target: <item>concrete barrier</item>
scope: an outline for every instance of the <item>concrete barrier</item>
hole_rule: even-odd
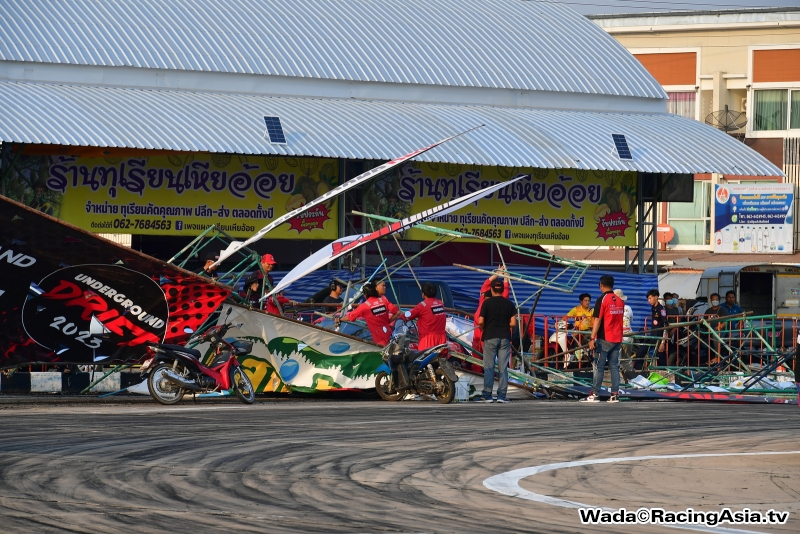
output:
[[[97,372],[93,373],[75,372],[68,373],[54,372],[15,372],[10,375],[0,374],[0,394],[58,393],[73,394],[79,393],[89,386],[93,381],[101,377],[102,373]],[[113,392],[141,382],[139,374],[135,372],[122,372],[110,375],[90,390],[90,394]]]

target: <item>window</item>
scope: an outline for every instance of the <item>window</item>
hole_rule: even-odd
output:
[[[790,129],[800,129],[800,91],[796,90],[791,92],[791,114]]]
[[[696,92],[668,92],[667,111],[680,116],[693,119],[695,118],[695,112]]]
[[[760,131],[787,130],[788,102],[789,91],[784,89],[778,90],[754,90],[754,99],[753,130]],[[798,118],[800,121],[800,111]]]
[[[668,222],[675,232],[674,238],[670,241],[669,245],[708,245],[710,241],[710,235],[711,219],[710,215],[711,185],[710,181],[694,181],[694,203],[681,203],[673,202],[668,204]]]

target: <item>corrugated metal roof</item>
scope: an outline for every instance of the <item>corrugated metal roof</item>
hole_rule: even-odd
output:
[[[48,63],[143,67],[161,69],[258,74],[329,79],[554,91],[667,98],[661,87],[623,47],[597,26],[564,5],[549,1],[505,0],[158,0],[4,0],[0,5],[0,59]]]
[[[769,7],[764,8],[678,11],[602,14],[588,15],[588,19],[592,20],[601,27],[610,29],[629,26],[655,26],[711,24],[718,25],[780,22],[800,20],[800,7]]]
[[[633,114],[565,111],[369,101],[291,98],[7,82],[0,82],[0,140],[11,142],[258,154],[276,154],[387,160],[453,134],[481,124],[487,126],[419,156],[419,160],[501,166],[690,173],[715,172],[734,175],[781,175],[781,171],[759,154],[733,138],[703,123],[669,114]],[[264,137],[263,115],[280,115],[288,141],[287,145],[271,145]],[[625,134],[633,155],[633,162],[621,162],[613,151],[611,133]]]

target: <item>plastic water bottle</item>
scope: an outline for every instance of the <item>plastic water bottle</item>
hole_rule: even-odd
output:
[[[755,251],[755,243],[752,238],[752,230],[750,226],[746,226],[745,245],[745,251]]]

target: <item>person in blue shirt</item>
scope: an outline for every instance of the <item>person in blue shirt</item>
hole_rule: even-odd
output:
[[[719,306],[726,311],[728,315],[733,315],[742,314],[743,312],[742,308],[736,304],[736,296],[734,291],[727,291],[725,297],[725,302]],[[730,330],[731,344],[738,347],[740,342],[737,338],[741,337],[741,329],[743,325],[742,321],[734,321],[723,327]]]
[[[726,293],[724,305],[723,303],[722,306],[726,310],[728,315],[732,315],[744,313],[743,312],[742,308],[736,304],[736,296],[734,291],[729,291]]]

